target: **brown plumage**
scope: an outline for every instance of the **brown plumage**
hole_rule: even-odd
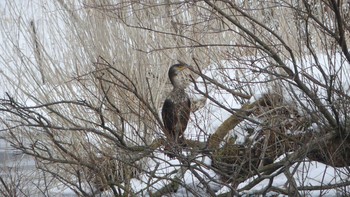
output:
[[[168,144],[165,148],[166,151],[173,152],[171,151],[175,149],[172,146],[176,148],[177,144],[183,146],[184,140],[183,134],[186,129],[190,115],[191,103],[189,98],[185,91],[185,86],[179,78],[178,76],[182,70],[186,69],[188,66],[184,64],[174,64],[169,70],[168,74],[171,82],[173,86],[173,89],[166,99],[163,105],[162,112],[162,117],[164,125],[164,132],[168,140]],[[167,154],[171,157],[175,156],[170,153]]]

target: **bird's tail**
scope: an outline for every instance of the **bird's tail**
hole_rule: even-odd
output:
[[[172,159],[176,157],[174,156],[181,154],[183,148],[187,146],[185,142],[183,135],[176,140],[172,141],[172,140],[168,142],[165,146],[164,151],[167,156]]]
[[[167,144],[164,149],[164,153],[171,159],[175,158],[176,154],[174,150],[174,146],[173,148],[170,144]]]

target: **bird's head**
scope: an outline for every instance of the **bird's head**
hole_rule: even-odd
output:
[[[184,70],[189,68],[189,65],[188,65],[184,63],[178,63],[180,64],[175,64],[170,67],[168,74],[170,80],[173,86],[176,87],[180,85],[181,85],[179,79],[176,77],[181,74]]]

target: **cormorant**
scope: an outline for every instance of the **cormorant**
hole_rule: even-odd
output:
[[[183,135],[188,123],[191,107],[191,103],[189,97],[185,91],[185,85],[181,79],[180,75],[183,70],[189,67],[189,66],[183,63],[179,63],[181,64],[176,64],[171,66],[168,73],[169,78],[173,86],[173,89],[168,96],[165,101],[163,105],[162,112],[162,117],[165,129],[164,132],[168,140],[168,145],[166,145],[165,150],[168,151],[173,152],[171,146],[172,144],[176,149],[177,145],[184,146],[184,137]],[[175,155],[168,153],[169,156],[172,157]]]

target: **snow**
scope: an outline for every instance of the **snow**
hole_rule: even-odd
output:
[[[224,186],[214,194],[218,195],[225,194],[230,192],[233,190],[227,186]]]
[[[350,179],[346,173],[346,168],[334,168],[318,162],[306,160],[302,162],[293,164],[289,169],[296,181],[298,186],[312,186],[334,184]],[[203,108],[191,115],[191,119],[186,132],[186,138],[204,140],[210,134],[214,133],[221,123],[229,117],[231,113],[209,100]],[[202,78],[197,78],[197,87],[202,91],[208,90],[209,95],[216,100],[222,105],[231,109],[239,109],[242,105],[236,101],[230,93],[219,89],[215,85],[208,82],[204,83]],[[253,102],[261,98],[264,94],[269,92],[269,84],[254,83],[249,86],[250,90],[254,93],[248,102]],[[243,128],[251,123],[245,119],[231,134],[236,138],[236,143],[240,144],[244,143],[248,134]],[[166,174],[180,168],[180,163],[176,160],[169,160],[171,161],[162,163],[156,172],[160,174]],[[313,196],[318,196],[321,194],[327,196],[333,196],[340,193],[336,188],[327,190],[303,191],[302,195]],[[200,182],[191,171],[187,170],[184,175],[183,181],[191,187],[195,185],[198,190]],[[248,191],[242,191],[241,194],[244,195],[254,194],[254,192],[261,191],[269,185],[269,179],[265,179]],[[272,185],[276,187],[284,189],[288,182],[285,174],[279,174],[274,179]],[[222,83],[218,70],[223,71],[223,68],[218,69],[217,65],[213,65],[203,72],[208,76],[215,76],[215,79]],[[239,64],[237,62],[223,63],[229,71],[225,73],[227,78],[234,78],[236,75],[232,68]],[[230,187],[212,184],[212,187],[217,191],[216,195],[222,194],[231,191]],[[259,77],[248,72],[242,77],[255,81],[264,81],[266,76],[263,75]],[[220,177],[216,177],[215,172],[204,168],[199,170],[207,174],[199,173],[205,178],[208,176],[217,180]],[[188,90],[192,97],[199,99],[202,95],[197,93],[192,84]],[[257,177],[252,177],[239,185],[238,189],[243,188]],[[138,184],[138,187],[134,187],[134,191],[142,191],[142,186],[146,187],[145,180],[143,184]],[[182,196],[184,188],[178,190],[174,196]],[[168,182],[162,182],[161,184],[157,184],[154,188],[161,188]],[[205,158],[204,164],[209,165],[211,162],[209,158]],[[311,128],[317,132],[317,125],[312,123]],[[225,81],[225,85],[228,87],[234,86]],[[258,125],[249,125],[255,126],[255,130],[259,130]],[[347,80],[342,84],[347,88]],[[158,156],[163,159],[168,160],[165,156]],[[275,161],[276,162],[280,160],[284,157],[282,156]],[[325,92],[318,91],[319,94],[325,94]],[[274,191],[267,194],[272,196]],[[288,102],[288,94],[286,98]],[[333,64],[340,64],[338,62]],[[299,90],[293,90],[299,92]],[[249,137],[254,138],[254,136]]]
[[[347,168],[334,168],[315,161],[303,161],[305,162],[297,163],[293,164],[289,170],[290,174],[294,172],[293,176],[296,181],[298,187],[307,186],[325,186],[338,183],[341,183],[350,179]],[[301,192],[301,196],[337,196],[341,192],[338,187],[335,189],[327,189],[311,191],[306,190]],[[288,184],[288,180],[285,174],[280,174],[275,177],[273,181],[272,186],[283,189],[287,190],[286,185]],[[263,191],[269,184],[270,179],[266,179],[261,182],[248,191],[242,191],[242,194],[249,195],[259,191]],[[238,189],[242,188],[247,185],[257,177],[255,176],[238,185]],[[343,188],[344,191],[348,191],[350,188],[348,185],[347,188]],[[274,193],[272,192],[266,194],[271,195]]]
[[[220,179],[215,172],[209,168],[211,161],[210,157],[198,155],[190,164],[191,168],[182,172],[182,165],[179,160],[169,158],[160,152],[155,152],[153,158],[147,165],[147,171],[154,172],[155,177],[151,174],[142,174],[139,179],[133,178],[131,184],[133,191],[139,193],[139,196],[146,196],[150,191],[154,192],[170,183],[174,177],[179,176],[184,183],[203,196],[208,195],[204,186],[194,172],[198,174],[218,195],[231,191],[230,187],[218,185],[215,181]],[[249,99],[251,103],[261,98],[265,93],[269,92],[270,82],[258,83],[270,80],[266,74],[259,74],[249,69],[235,69],[242,63],[238,61],[223,61],[219,64],[212,64],[203,72],[207,76],[215,79],[229,89],[243,89],[253,96]],[[331,167],[318,162],[305,160],[294,164],[288,169],[295,179],[298,186],[313,186],[335,184],[350,180],[348,169]],[[185,136],[188,139],[205,141],[232,113],[224,109],[216,103],[208,99],[205,106],[192,114]],[[340,87],[344,88],[345,93],[350,94],[350,64],[338,53],[330,59],[324,54],[317,54],[323,69],[328,76],[337,76],[335,82]],[[232,96],[232,94],[199,77],[196,81],[199,89],[204,92],[208,89],[208,94],[221,105],[233,110],[241,108],[242,104]],[[4,96],[6,91],[15,94],[21,91],[10,88],[12,83],[21,83],[20,78],[8,71],[17,69],[16,62],[11,62],[6,57],[0,61],[0,97]],[[313,65],[318,64],[311,57],[306,55],[298,63],[303,73],[307,73],[323,84],[331,80],[326,78]],[[33,19],[44,28],[44,24],[51,21],[42,21],[41,15],[42,11],[38,12],[34,10],[25,11],[26,5],[18,6],[23,18],[29,21]],[[244,143],[248,134],[243,128],[252,123],[245,120],[230,134],[235,137],[238,144]],[[11,21],[6,21],[6,31],[2,30],[1,51],[6,51],[6,46],[12,46],[4,37],[18,34],[11,25]],[[334,196],[340,193],[339,189],[307,191],[301,195],[312,196]],[[65,196],[74,196],[74,191],[63,185],[60,185],[50,190],[54,194]],[[288,182],[286,174],[279,174],[274,179],[272,185],[276,187],[284,189]],[[27,38],[21,37],[18,41],[22,51],[31,61],[36,62],[25,41]],[[241,191],[244,196],[264,189],[269,183],[269,179],[265,179],[248,191]],[[193,84],[187,90],[194,99],[204,97],[196,91]],[[318,86],[317,94],[322,98],[327,98],[327,89]],[[86,137],[94,143],[102,143],[97,135],[91,134]],[[297,89],[293,90],[299,95],[304,105],[309,106],[308,100],[303,98],[303,93]],[[240,184],[237,188],[243,188],[256,178],[256,176],[248,179]],[[175,196],[182,196],[188,192],[185,187],[180,187]],[[23,166],[29,169],[35,166],[34,160],[28,160]],[[285,96],[287,100],[293,96],[288,96],[290,86],[285,84]],[[0,140],[0,149],[6,149],[10,146]],[[257,68],[264,68],[267,64],[262,62],[253,65]],[[4,151],[0,151],[0,158],[9,156]],[[40,78],[40,73],[38,72],[33,75],[33,80]],[[311,129],[316,131],[319,127],[313,123]],[[20,74],[26,72],[26,68],[20,67]],[[13,163],[9,164],[2,161],[1,166],[6,165],[11,167]],[[257,57],[248,57],[245,59],[254,61]],[[250,83],[236,83],[243,80]],[[4,14],[4,21],[8,20]],[[281,160],[282,156],[274,162]],[[46,32],[43,28],[40,32]],[[15,32],[5,32],[11,30]],[[346,190],[350,190],[349,185]]]

